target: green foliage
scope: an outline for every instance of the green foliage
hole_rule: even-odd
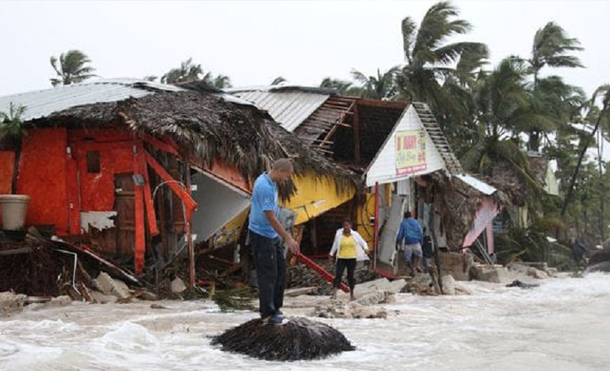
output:
[[[16,105],[11,102],[9,106],[9,110],[8,113],[0,112],[0,139],[19,139],[25,133],[25,129],[24,124],[22,118],[26,110],[26,107],[20,105]]]
[[[78,50],[69,50],[68,52],[60,54],[59,60],[56,56],[51,56],[50,62],[58,77],[50,79],[53,86],[62,85],[69,85],[73,83],[79,83],[96,75],[92,73],[96,70],[89,65],[91,61],[86,54]]]

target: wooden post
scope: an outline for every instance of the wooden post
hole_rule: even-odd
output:
[[[354,145],[354,157],[356,164],[360,164],[360,136],[359,119],[359,115],[358,104],[355,104],[354,107],[353,123]]]
[[[135,206],[134,210],[135,214],[135,245],[134,258],[135,264],[134,268],[136,275],[140,276],[143,272],[144,268],[145,246],[145,232],[144,209],[144,184],[139,184],[135,181],[134,188],[135,192],[134,197],[134,202]],[[133,145],[134,159],[134,175],[139,175],[143,177],[141,166],[140,156],[143,156],[142,151],[142,147],[138,145]]]
[[[185,225],[187,242],[188,246],[189,260],[189,288],[194,290],[195,284],[195,258],[191,227],[192,213],[185,212]],[[185,179],[185,183],[189,196],[192,192],[191,188],[191,184],[190,167],[188,154],[185,160],[185,166],[186,170]]]
[[[376,270],[377,266],[376,256],[377,254],[378,243],[379,213],[379,184],[377,181],[375,184],[374,215],[375,218],[374,223],[373,247],[374,251],[373,264],[373,270]]]

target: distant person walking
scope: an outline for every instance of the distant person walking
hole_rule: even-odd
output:
[[[354,290],[355,286],[355,280],[354,273],[358,261],[368,260],[368,248],[367,244],[358,232],[351,229],[351,221],[345,220],[342,227],[336,233],[332,248],[329,254],[331,260],[336,255],[336,269],[331,298],[335,299],[338,290],[340,286],[344,270],[347,268],[347,278],[350,291],[350,300],[355,300]]]
[[[400,250],[404,250],[404,257],[406,262],[410,268],[411,272],[411,275],[415,275],[416,271],[421,273],[420,263],[422,256],[422,250],[423,236],[421,227],[417,221],[418,220],[413,219],[410,210],[404,213],[404,218],[400,226],[396,241],[397,248]]]
[[[255,262],[258,280],[259,300],[259,309],[261,317],[267,324],[281,325],[283,318],[280,309],[282,307],[285,284],[286,264],[283,244],[279,237],[280,236],[294,254],[299,253],[299,244],[282,227],[277,218],[279,212],[277,184],[288,181],[293,174],[294,170],[291,160],[287,159],[278,159],[273,165],[272,170],[259,176],[254,183],[248,229],[251,247]]]

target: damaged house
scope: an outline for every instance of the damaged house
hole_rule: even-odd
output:
[[[85,250],[104,260],[115,261],[117,266],[132,268],[135,277],[152,276],[184,252],[190,256],[190,285],[195,281],[195,246],[206,241],[230,221],[247,209],[252,181],[278,157],[294,158],[297,179],[333,185],[335,194],[353,194],[358,183],[352,172],[328,160],[278,125],[271,117],[248,102],[220,92],[204,92],[142,81],[122,79],[118,80],[102,80],[9,96],[0,97],[0,111],[7,110],[11,104],[26,107],[22,118],[26,134],[21,137],[20,153],[9,143],[1,143],[0,152],[0,193],[11,193],[11,179],[16,176],[16,193],[30,197],[25,226],[34,227],[44,235],[57,237],[64,248],[69,245],[79,253]],[[296,192],[295,183],[280,188],[282,199],[287,200]],[[18,252],[11,243],[5,241],[4,255]],[[18,273],[7,267],[0,263],[3,276]],[[4,239],[13,241],[14,232],[7,231]]]
[[[354,222],[355,227],[371,247],[375,247],[375,268],[381,273],[395,274],[397,270],[397,260],[394,242],[403,213],[407,210],[413,211],[428,234],[434,238],[436,246],[454,251],[473,245],[484,231],[491,232],[492,220],[508,200],[502,192],[465,173],[430,110],[425,104],[357,98],[337,95],[333,90],[327,89],[280,85],[280,86],[232,89],[231,93],[264,109],[287,130],[292,132],[305,143],[334,162],[359,174],[362,190],[339,205],[325,203],[325,192],[311,192],[318,198],[301,200],[298,195],[288,203],[287,208],[297,208],[304,204],[317,205],[315,210],[306,209],[299,211],[298,223],[302,229],[305,251],[311,255],[325,255],[330,248],[335,230],[340,227],[342,218],[350,217]],[[493,252],[493,243],[487,246],[488,252]],[[454,204],[457,199],[463,200],[460,204]]]

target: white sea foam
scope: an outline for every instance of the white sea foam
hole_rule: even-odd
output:
[[[389,318],[364,320],[320,319],[342,331],[358,349],[325,360],[287,363],[267,362],[224,352],[210,345],[209,337],[255,317],[253,312],[220,313],[215,306],[207,302],[162,302],[169,310],[151,309],[149,303],[92,305],[78,304],[65,307],[23,312],[0,322],[0,370],[62,370],[266,370],[435,370],[544,370],[561,371],[610,369],[610,358],[607,349],[610,344],[610,276],[596,273],[585,277],[545,280],[537,288],[526,290],[476,282],[462,283],[475,294],[470,296],[423,297],[401,294],[397,303],[387,306]]]

